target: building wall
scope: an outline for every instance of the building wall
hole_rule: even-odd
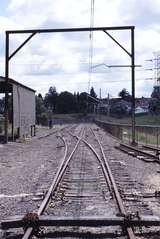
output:
[[[28,133],[29,135],[30,127],[31,125],[35,125],[35,94],[34,92],[22,87],[17,85],[13,85],[13,127],[15,128],[19,128],[20,136],[21,137],[26,136]]]

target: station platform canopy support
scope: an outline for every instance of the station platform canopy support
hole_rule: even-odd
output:
[[[8,141],[8,98],[9,90],[8,86],[9,78],[9,62],[24,45],[34,36],[38,33],[52,33],[79,32],[85,32],[98,31],[102,31],[116,43],[131,59],[131,66],[130,64],[131,70],[132,94],[132,145],[136,144],[135,139],[135,56],[134,37],[134,33],[135,27],[133,26],[115,26],[113,27],[99,27],[77,28],[71,28],[49,29],[36,29],[16,30],[12,30],[6,31],[5,50],[5,79],[7,87],[5,94],[5,143],[9,142]],[[130,52],[123,47],[109,32],[110,31],[130,31],[131,35],[130,34],[131,44],[131,52]],[[10,40],[10,35],[14,35],[16,34],[30,34],[28,38],[16,49],[11,54],[9,50]]]

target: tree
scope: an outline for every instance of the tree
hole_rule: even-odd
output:
[[[90,94],[90,96],[94,97],[92,98],[97,98],[97,96],[95,92],[93,87],[91,87]]]
[[[152,114],[159,114],[160,112],[160,86],[154,86],[154,87],[153,91],[151,95],[151,99],[149,103],[149,109]]]
[[[123,117],[123,116],[128,114],[129,112],[128,113],[128,108],[124,101],[119,101],[121,102],[118,102],[112,105],[112,107],[110,111],[112,115],[120,118]]]
[[[130,94],[126,89],[127,88],[123,88],[119,93],[118,96],[119,96],[124,100],[129,100],[129,102],[132,98]]]
[[[38,95],[39,98],[43,99],[42,94],[40,92]]]
[[[45,96],[44,103],[45,101],[45,106],[53,112],[56,112],[56,108],[57,104],[58,94],[56,90],[56,87],[50,87],[47,94]]]
[[[72,93],[65,91],[63,92],[61,92],[58,97],[57,108],[58,113],[72,113],[77,111],[77,108],[76,99]]]
[[[154,86],[153,93],[152,91],[151,98],[154,98],[160,100],[160,86]]]
[[[42,97],[38,95],[37,97],[36,95],[36,120],[37,124],[47,125],[48,123],[48,116],[46,108],[44,104],[44,101]]]
[[[79,112],[86,114],[87,112],[87,97],[88,99],[87,94],[86,92],[83,92],[79,94],[79,103],[78,104],[79,108]]]
[[[0,98],[0,114],[3,114],[4,112],[5,103],[5,99],[4,96],[1,100]]]

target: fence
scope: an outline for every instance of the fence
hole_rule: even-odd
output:
[[[160,144],[160,126],[144,125],[136,125],[136,129],[135,134],[136,138],[136,142],[140,144],[141,143],[148,145],[155,145],[158,147]],[[130,143],[132,140],[132,126],[129,124],[121,124],[108,122],[104,121],[96,120],[95,123],[100,126],[102,127],[109,133],[115,137],[121,140],[125,143]]]

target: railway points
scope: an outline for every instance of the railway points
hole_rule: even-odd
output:
[[[7,188],[8,193],[12,195],[20,193],[18,197],[0,197],[1,202],[8,207],[0,207],[1,215],[1,226],[3,237],[9,238],[52,238],[59,235],[62,239],[64,234],[70,238],[74,236],[77,238],[81,237],[124,238],[144,238],[148,234],[152,239],[159,234],[159,227],[160,223],[158,210],[159,206],[159,185],[153,183],[154,176],[156,182],[159,175],[155,164],[146,164],[146,162],[120,151],[114,147],[119,145],[119,141],[111,137],[105,131],[94,124],[90,123],[86,124],[68,125],[53,129],[23,145],[10,145],[15,151],[15,155],[8,150],[10,146],[5,145],[6,149],[5,156],[7,156],[10,167],[6,169],[3,164],[4,170],[2,174],[2,185]],[[17,163],[19,157],[15,158],[17,147],[23,147],[23,156],[24,162],[21,161],[17,168],[13,163]],[[5,182],[3,176],[12,172],[13,181],[10,185]],[[23,173],[23,181],[17,180]],[[62,141],[63,147],[57,147]],[[31,154],[29,159],[28,151],[29,149]],[[28,167],[32,160],[32,167]],[[33,180],[29,180],[29,173]],[[17,181],[17,188],[13,184]],[[20,195],[21,191],[27,194]],[[27,166],[29,170],[23,171]],[[34,151],[39,148],[39,153]],[[146,169],[142,173],[142,168]]]

